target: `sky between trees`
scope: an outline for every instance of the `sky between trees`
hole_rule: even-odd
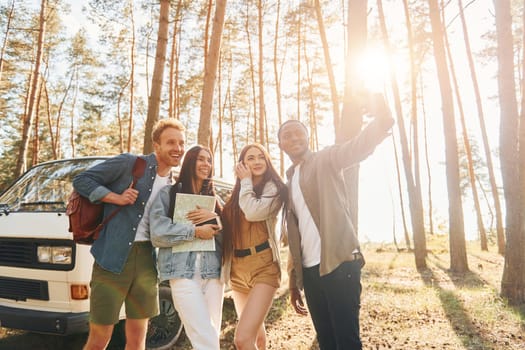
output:
[[[131,18],[134,18],[136,76],[132,152],[140,153],[141,143],[155,50],[158,4],[134,0],[133,14],[127,1],[118,6],[103,6],[100,1],[49,1],[49,6],[54,9],[55,24],[50,24],[48,58],[46,68],[51,114],[55,115],[64,96],[61,157],[72,156],[68,132],[69,114],[76,123],[77,149],[75,155],[114,154],[119,152],[115,116],[119,107],[124,127],[129,117],[128,90],[123,88],[130,69]],[[284,118],[298,118],[305,120],[312,113],[307,91],[307,79],[315,91],[315,107],[318,126],[319,149],[334,142],[334,131],[327,99],[327,86],[314,15],[309,1],[280,1],[279,65],[283,78],[282,87]],[[224,106],[231,102],[236,121],[237,149],[252,141],[254,121],[253,97],[250,90],[250,58],[247,51],[257,52],[256,1],[229,1],[223,43],[221,96],[216,92],[214,119],[220,108],[224,108],[224,119],[231,118]],[[399,241],[402,236],[399,202],[392,138],[388,138],[362,166],[360,189],[360,231],[364,239],[391,240],[394,229]],[[411,5],[413,21],[418,27],[418,54],[420,58],[420,117],[426,121],[429,162],[433,176],[432,188],[437,226],[447,220],[447,199],[445,195],[444,147],[439,92],[431,50],[427,38],[429,27],[424,1],[413,1]],[[188,127],[188,144],[195,144],[198,119],[199,82],[203,63],[202,44],[207,1],[188,2],[180,16],[179,63],[179,117]],[[497,156],[498,123],[496,65],[493,49],[494,22],[492,4],[485,1],[473,1],[464,3],[478,70],[490,139]],[[6,98],[1,98],[0,125],[0,151],[6,160],[13,159],[12,151],[15,146],[19,117],[23,112],[23,88],[31,63],[31,50],[15,51],[14,43],[5,61],[21,56],[20,62],[5,68],[0,88]],[[445,15],[451,48],[454,57],[470,135],[474,141],[479,137],[474,100],[471,90],[456,2],[451,2],[446,5]],[[267,64],[265,68],[265,99],[270,151],[277,165],[280,157],[274,134],[277,128],[275,91],[272,67],[274,28],[277,15],[277,1],[264,1],[264,48]],[[400,1],[383,1],[393,48],[392,56],[404,100],[408,98],[408,64],[403,10]],[[321,1],[338,88],[342,92],[344,78],[345,36],[344,2]],[[369,1],[369,39],[375,48],[360,69],[373,88],[383,90],[392,103],[388,79],[386,53],[381,47],[375,1]],[[14,37],[31,36],[23,28],[34,27],[38,15],[40,0],[16,2]],[[231,165],[233,157],[230,128],[226,119],[224,126],[223,147],[225,151],[221,172],[216,156],[216,172],[228,179],[232,179]],[[464,210],[467,238],[476,238],[476,227],[467,190]],[[1,5],[0,40],[5,40],[6,12],[12,2],[7,0]],[[73,69],[78,73],[76,90],[64,94],[69,79],[73,79]],[[297,75],[299,71],[304,90],[299,108],[297,101]],[[168,95],[165,85],[160,115],[166,115]],[[173,31],[176,1],[172,1],[170,39]],[[302,33],[303,46],[299,51],[296,42],[298,33]],[[50,159],[49,151],[41,151],[39,161]],[[5,78],[20,85],[18,90],[6,83]],[[214,138],[219,137],[216,119],[213,126]],[[40,133],[45,133],[45,121],[41,120]],[[50,137],[42,136],[43,148]],[[228,83],[231,87],[230,102],[227,96]],[[491,221],[486,208],[487,225]],[[300,21],[303,26],[299,31],[296,26]],[[71,63],[81,58],[77,66]],[[8,172],[1,177],[9,179]],[[166,75],[170,73],[168,61]],[[290,164],[285,157],[285,167]]]

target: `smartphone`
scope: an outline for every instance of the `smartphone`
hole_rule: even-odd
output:
[[[221,220],[219,216],[216,216],[212,218],[205,221],[202,221],[194,224],[197,226],[200,226],[208,224],[211,224],[218,225],[220,230],[221,228],[222,230],[222,224]]]

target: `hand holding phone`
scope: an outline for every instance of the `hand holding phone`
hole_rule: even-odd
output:
[[[375,118],[387,119],[391,119],[391,112],[383,94],[379,93],[371,93],[366,96],[366,114],[371,116]]]

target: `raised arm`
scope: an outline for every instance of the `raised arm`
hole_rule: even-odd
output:
[[[282,206],[282,202],[278,193],[277,186],[272,181],[268,181],[265,185],[263,192],[260,198],[257,198],[253,189],[252,178],[245,178],[241,180],[241,186],[239,196],[239,204],[248,221],[262,221],[277,215],[277,213]]]
[[[332,166],[341,169],[347,168],[360,162],[372,154],[375,149],[389,134],[390,130],[394,123],[390,110],[382,94],[371,94],[368,98],[366,110],[366,115],[373,118],[369,124],[357,135],[351,139],[341,144],[332,146],[320,151],[322,153],[328,153],[328,156],[324,158],[328,161],[327,166]]]
[[[133,193],[135,198],[124,198],[125,193],[129,186],[133,182],[132,169],[136,156],[126,153],[108,159],[103,162],[96,165],[76,176],[73,181],[74,188],[82,195],[88,198],[93,202],[106,202],[121,205],[132,204],[136,198],[137,190],[127,191]],[[108,188],[108,184],[115,184],[119,178],[129,176],[129,183],[122,183],[120,188],[116,188],[112,189]]]

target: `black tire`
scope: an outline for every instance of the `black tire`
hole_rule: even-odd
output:
[[[172,348],[179,338],[182,332],[183,326],[178,314],[173,304],[170,286],[162,285],[159,288],[159,304],[160,314],[149,321],[146,343],[146,348],[149,350],[166,350]]]

